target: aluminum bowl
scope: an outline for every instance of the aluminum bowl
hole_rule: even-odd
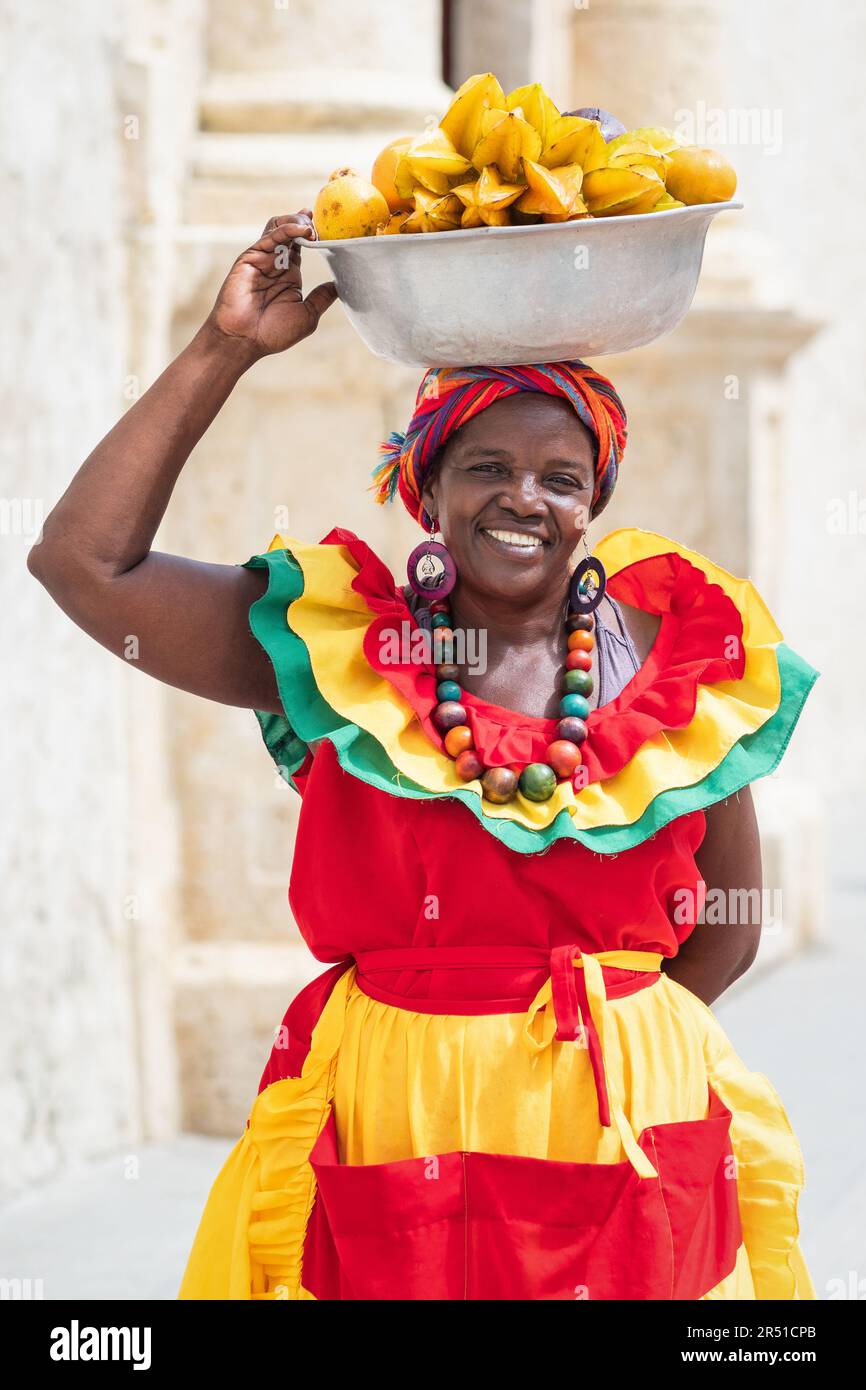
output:
[[[543,362],[616,353],[642,346],[671,331],[687,312],[697,287],[707,230],[714,215],[743,205],[731,201],[660,212],[550,224],[305,242],[303,246],[325,255],[349,320],[372,352],[390,361],[417,366],[505,365]]]

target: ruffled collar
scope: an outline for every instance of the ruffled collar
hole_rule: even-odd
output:
[[[677,549],[640,557],[609,575],[609,592],[617,600],[662,618],[653,647],[640,669],[613,700],[589,713],[582,762],[589,784],[613,777],[626,766],[640,748],[663,731],[685,729],[694,718],[700,685],[741,680],[744,670],[743,620],[737,606],[723,588]],[[436,682],[432,663],[396,659],[386,636],[394,631],[410,633],[409,652],[419,652],[412,639],[421,629],[388,567],[365,542],[346,529],[332,530],[321,544],[343,546],[357,569],[350,585],[372,616],[363,638],[363,653],[370,667],[411,707],[433,748],[443,753],[443,740],[432,720]],[[536,717],[503,708],[467,691],[462,698],[476,749],[486,766],[518,765],[545,760],[545,750],[556,735],[556,719]],[[624,533],[614,533],[595,547],[603,562],[612,542]]]

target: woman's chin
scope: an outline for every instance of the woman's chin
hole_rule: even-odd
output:
[[[529,555],[496,553],[489,546],[484,554],[475,546],[471,562],[456,563],[461,584],[466,590],[498,600],[512,598],[523,604],[539,599],[548,594],[554,584],[564,585],[566,573],[565,560],[562,567],[551,566],[550,554],[546,546]]]

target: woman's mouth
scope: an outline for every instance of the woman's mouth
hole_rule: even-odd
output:
[[[539,554],[544,544],[539,536],[525,532],[519,532],[501,528],[482,527],[479,531],[490,546],[500,553],[525,559]]]

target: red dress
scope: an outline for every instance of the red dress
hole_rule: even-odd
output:
[[[561,786],[550,803],[491,807],[476,784],[460,784],[429,717],[435,698],[430,668],[384,664],[379,656],[388,624],[413,623],[401,593],[380,561],[350,533],[336,532],[321,547],[282,542],[249,563],[269,568],[269,591],[252,609],[251,625],[275,664],[284,713],[258,716],[270,753],[303,799],[289,892],[294,915],[314,956],[333,965],[295,998],[265,1070],[248,1126],[214,1185],[187,1269],[182,1297],[374,1299],[785,1298],[814,1296],[797,1244],[796,1199],[804,1178],[799,1147],[770,1082],[744,1068],[709,1009],[659,968],[696,926],[704,889],[694,857],[704,835],[704,809],[776,766],[816,673],[788,650],[753,587],[671,542],[644,532],[616,532],[599,547],[615,597],[662,615],[660,633],[646,663],[618,698],[590,715],[585,789]],[[554,722],[517,715],[470,696],[469,719],[486,761],[527,761],[550,737]]]

